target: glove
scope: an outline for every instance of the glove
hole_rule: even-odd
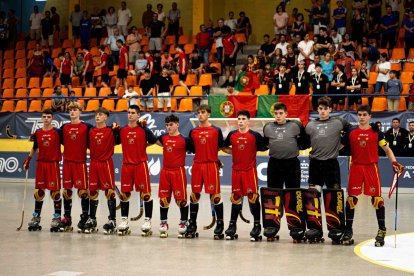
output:
[[[26,170],[28,170],[30,167],[30,162],[32,158],[31,156],[28,156],[25,160],[23,164],[23,168]]]
[[[401,174],[402,174],[402,173],[404,170],[404,166],[401,164],[397,162],[393,162],[392,164],[394,173]]]

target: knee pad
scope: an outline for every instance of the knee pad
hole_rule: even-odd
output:
[[[160,206],[165,208],[169,207],[171,199],[172,198],[166,197],[162,198],[159,199],[160,205]]]
[[[233,193],[231,193],[230,197],[230,201],[234,204],[239,204],[241,202],[242,198],[240,195],[237,195]]]
[[[115,191],[112,189],[109,189],[105,190],[105,195],[108,200],[111,200],[115,198]]]
[[[190,197],[191,204],[192,203],[198,203],[199,200],[201,195],[199,194],[201,193],[195,193],[191,192]]]
[[[45,197],[45,193],[43,189],[35,189],[34,192],[34,197],[36,201],[43,201],[44,197]]]
[[[378,209],[384,206],[384,200],[383,198],[379,196],[376,196],[371,198],[372,205],[373,205],[375,209]]]
[[[99,192],[97,191],[89,191],[89,198],[92,200],[96,200],[98,198]]]
[[[151,197],[151,193],[141,193],[141,199],[144,201],[149,201]]]
[[[210,197],[211,203],[215,204],[219,204],[221,201],[221,195],[219,194],[214,194],[210,195]]]
[[[87,199],[88,198],[88,194],[87,190],[83,189],[79,189],[77,193],[79,197],[79,198],[83,199]]]
[[[131,193],[129,192],[123,193],[125,192],[121,192],[119,195],[119,197],[121,201],[126,202],[130,199]]]
[[[73,191],[70,189],[64,189],[63,192],[63,196],[65,200],[70,200],[72,197]]]
[[[53,200],[55,201],[60,200],[61,197],[60,192],[59,190],[53,190],[55,191],[50,191],[50,195],[52,199]]]
[[[176,200],[176,203],[178,207],[185,207],[187,204],[188,203],[184,200]]]
[[[353,196],[348,196],[346,204],[348,208],[349,207],[351,209],[355,209],[358,202],[358,198]]]
[[[249,193],[248,195],[248,199],[251,204],[255,204],[257,202],[259,195],[256,193]]]

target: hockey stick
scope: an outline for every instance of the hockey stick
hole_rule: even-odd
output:
[[[20,226],[16,229],[16,231],[20,231],[23,225],[24,217],[24,209],[26,197],[27,188],[28,176],[28,170],[26,170],[25,183],[24,189],[24,193],[22,207],[22,214]]]
[[[120,198],[120,193],[119,188],[115,185],[117,196],[118,194],[118,198]],[[116,210],[119,210],[121,206],[120,202],[116,207]]]
[[[216,216],[215,207],[213,203],[211,203],[212,220],[212,222],[208,225],[203,227],[203,230],[207,230],[212,228],[215,225],[216,221]]]
[[[246,219],[243,215],[242,211],[243,207],[243,199],[242,197],[240,212],[239,210],[239,215],[242,221],[248,224],[250,223],[250,220]]]
[[[394,237],[394,243],[396,249],[397,243],[396,245],[397,233],[398,213],[398,194],[399,178],[397,173],[396,175],[396,185],[395,190],[396,188],[395,206],[395,220]]]
[[[131,221],[136,221],[140,219],[143,215],[144,211],[143,204],[143,202],[140,196],[140,210],[139,214],[135,217],[133,217],[132,216]]]

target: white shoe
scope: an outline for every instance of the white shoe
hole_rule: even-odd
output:
[[[179,227],[178,229],[178,233],[181,234],[185,234],[187,230],[187,222],[185,221],[180,221]]]
[[[129,222],[127,217],[122,217],[121,220],[121,222],[119,226],[118,225],[118,230],[123,231],[127,230],[128,228],[129,230]]]
[[[160,225],[159,231],[160,233],[164,233],[168,231],[169,227],[168,223],[166,222],[161,222]]]
[[[151,219],[149,218],[145,218],[143,225],[141,226],[141,230],[144,232],[149,232],[151,229]]]

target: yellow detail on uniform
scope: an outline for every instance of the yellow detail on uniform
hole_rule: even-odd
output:
[[[63,192],[63,196],[65,200],[69,200],[73,197],[72,196],[73,193],[71,189],[64,189]]]
[[[290,213],[286,213],[286,217],[292,217],[296,219],[296,220],[300,222],[302,221],[300,217]],[[292,227],[296,226],[295,225],[289,224],[289,221],[288,224]]]
[[[151,196],[151,193],[141,193],[141,199],[144,201],[149,201]]]
[[[107,189],[105,192],[106,197],[109,201],[110,200],[115,198],[115,191],[112,189]]]
[[[319,209],[319,200],[316,198],[314,198],[314,203],[315,209],[314,211],[310,210],[307,210],[307,214],[316,217],[314,218],[318,218],[321,217],[321,213],[316,210]]]
[[[350,209],[355,209],[356,207],[356,202],[354,202],[354,198],[353,196],[349,196],[347,199],[347,203],[349,204]]]
[[[160,203],[161,207],[167,208],[168,206],[169,208],[170,202],[170,198],[167,198],[163,197],[165,198],[160,198]]]
[[[257,193],[253,193],[249,195],[248,199],[251,204],[255,204],[258,198],[258,194]]]
[[[231,193],[230,198],[230,202],[231,200],[232,204],[239,204],[241,202],[242,198],[243,197],[235,198],[235,197],[234,193]]]
[[[219,194],[215,194],[211,195],[210,199],[213,204],[219,204],[221,200],[221,195]]]
[[[297,191],[296,194],[296,212],[298,213],[303,212],[303,206],[302,193],[301,191]]]
[[[186,200],[176,200],[176,203],[178,207],[185,207],[187,204]]]
[[[120,200],[124,202],[127,202],[129,199],[131,195],[131,193],[127,192],[126,193],[122,192],[119,194],[119,196]]]
[[[198,203],[198,202],[200,198],[200,194],[191,192],[190,197],[192,203]]]
[[[338,216],[336,215],[331,214],[327,213],[326,212],[326,217],[329,217],[334,219],[339,223],[337,224],[341,224],[341,222]],[[336,225],[333,225],[329,223],[329,220],[327,220],[328,226],[335,228]]]
[[[383,147],[389,144],[388,143],[385,139],[383,139],[379,141],[378,144],[379,146]]]
[[[92,200],[96,200],[98,198],[99,194],[99,192],[97,191],[89,191],[89,198]]]
[[[88,191],[84,189],[80,189],[79,188],[78,193],[79,198],[83,199],[87,199],[88,197]]]
[[[42,189],[35,189],[34,192],[34,197],[36,201],[43,201],[45,194],[44,190]]]
[[[280,217],[281,215],[281,214],[279,210],[280,204],[280,197],[278,196],[276,197],[275,198],[275,207],[277,207],[273,210],[274,209],[270,209],[266,208],[265,211],[266,214],[272,214],[276,216],[276,217]]]
[[[384,203],[384,199],[381,197],[373,197],[372,200],[372,205],[373,205],[375,209],[379,209],[381,204],[383,207]]]
[[[338,215],[339,213],[343,213],[343,205],[342,196],[342,192],[337,192],[337,205],[336,207]]]
[[[50,195],[52,199],[53,200],[55,201],[60,200],[61,197],[60,192],[59,190],[54,190],[53,192],[52,190]]]

